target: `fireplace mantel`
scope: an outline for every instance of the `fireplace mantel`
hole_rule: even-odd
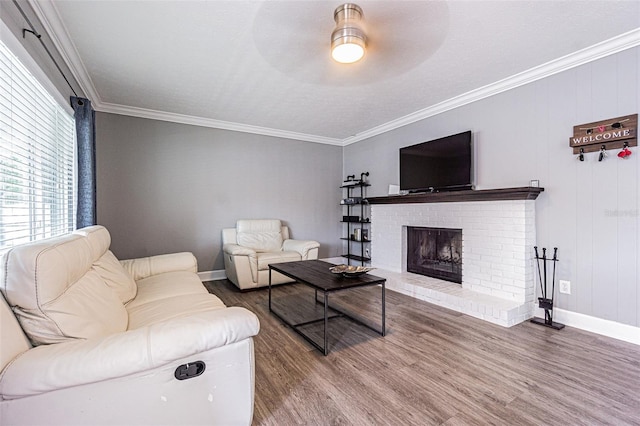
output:
[[[426,193],[375,197],[367,198],[369,204],[399,204],[422,203],[460,202],[477,201],[525,200],[535,200],[545,188],[533,187],[518,187],[516,188],[490,189],[488,190],[471,190],[444,192]]]

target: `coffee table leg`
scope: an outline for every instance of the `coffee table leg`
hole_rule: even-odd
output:
[[[381,287],[382,295],[382,332],[382,336],[386,335],[385,314],[385,282],[383,282]]]
[[[271,296],[272,278],[272,271],[270,267],[269,272],[269,301],[268,299],[269,305],[269,312],[272,312],[271,305],[272,307],[271,300]]]
[[[324,291],[324,355],[326,356],[328,353],[328,336],[327,332],[328,324],[328,293]]]

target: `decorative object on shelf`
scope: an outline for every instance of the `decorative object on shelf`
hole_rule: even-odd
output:
[[[400,193],[400,189],[399,185],[390,184],[389,187],[388,191],[388,195],[399,195]]]
[[[359,204],[363,202],[362,197],[351,197],[341,200],[341,204],[344,205],[352,205]]]
[[[540,185],[539,180],[531,180],[530,183],[530,187],[533,187],[538,188]]]
[[[554,248],[553,258],[549,259],[546,255],[546,248],[542,248],[542,257],[539,256],[538,248],[536,245],[534,249],[542,297],[538,298],[539,304],[539,308],[544,309],[545,313],[545,317],[544,319],[536,317],[530,320],[531,322],[558,330],[564,328],[564,324],[553,321],[553,312],[555,285],[556,263],[559,261],[557,257],[557,247]],[[547,267],[547,261],[553,262],[552,283],[550,295],[548,294]],[[541,269],[541,262],[542,264],[542,272]]]
[[[577,157],[579,161],[584,162],[585,159],[584,154],[584,148],[581,147],[579,151],[579,153],[578,157]]]
[[[590,152],[602,151],[602,146],[605,146],[605,150],[618,149],[623,148],[626,142],[626,147],[637,146],[637,136],[638,114],[633,114],[601,121],[578,125],[573,127],[573,136],[569,138],[569,144],[573,149],[573,154],[582,154]]]
[[[603,161],[603,159],[607,156],[606,151],[606,146],[604,145],[602,145],[600,149],[600,151],[598,159],[599,162]]]
[[[355,186],[359,184],[360,182],[355,180],[355,175],[348,175],[345,181],[344,180],[342,186],[344,187],[351,186]]]
[[[364,274],[374,269],[373,267],[369,267],[348,265],[337,265],[330,268],[330,272],[336,274],[340,274],[344,277],[350,278],[351,277],[356,277]]]
[[[632,153],[629,149],[628,147],[628,143],[626,141],[623,146],[623,149],[618,153],[618,157],[623,159],[627,159]]]
[[[358,61],[364,56],[367,39],[362,23],[364,15],[362,10],[358,5],[351,3],[345,3],[334,10],[334,18],[336,26],[331,35],[331,51],[333,59],[339,63],[350,64]]]

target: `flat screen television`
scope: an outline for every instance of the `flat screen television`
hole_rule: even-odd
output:
[[[474,173],[472,135],[471,130],[461,133],[422,143],[406,147],[400,148],[400,189],[409,192],[430,192],[474,189]]]

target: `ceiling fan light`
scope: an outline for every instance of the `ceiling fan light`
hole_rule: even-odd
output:
[[[359,61],[364,56],[365,50],[365,46],[361,39],[357,39],[349,40],[345,38],[334,44],[332,51],[332,56],[335,61],[342,63],[353,63]]]
[[[338,7],[334,13],[334,19],[336,23],[336,27],[332,33],[331,38],[331,49],[333,59],[341,63],[351,63],[356,62],[361,59],[364,55],[366,47],[366,36],[361,23],[363,16],[362,9],[358,6],[352,3],[347,3]]]

